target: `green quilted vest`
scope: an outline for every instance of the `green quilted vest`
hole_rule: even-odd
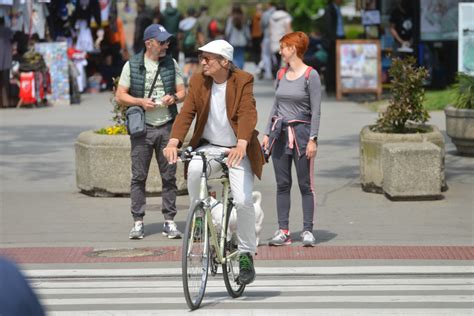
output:
[[[145,78],[146,70],[144,64],[144,53],[143,51],[131,57],[129,61],[131,81],[130,84],[130,95],[141,98],[145,97],[144,93],[145,85]],[[175,66],[171,55],[167,55],[159,59],[159,64],[158,69],[164,88],[166,94],[173,95],[176,93],[175,72]],[[176,104],[167,107],[174,119],[178,113]]]

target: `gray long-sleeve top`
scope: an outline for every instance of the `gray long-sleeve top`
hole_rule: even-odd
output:
[[[305,86],[305,74],[294,80],[288,80],[285,74],[282,78],[275,93],[275,98],[265,131],[266,136],[270,134],[272,123],[272,117],[275,116],[282,117],[284,121],[296,119],[299,113],[307,113],[311,115],[311,122],[310,137],[318,136],[320,122],[321,98],[321,82],[318,74],[314,69],[310,72],[308,88],[309,95],[307,94]]]

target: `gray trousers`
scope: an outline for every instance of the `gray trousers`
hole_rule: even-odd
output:
[[[142,220],[145,215],[146,199],[145,187],[153,152],[155,153],[162,180],[162,210],[165,220],[173,220],[177,212],[176,205],[177,186],[176,185],[176,164],[169,164],[163,153],[163,149],[167,146],[172,125],[172,121],[158,127],[147,126],[147,132],[145,136],[131,138],[131,161],[132,165],[131,194],[131,212],[134,220]]]
[[[291,202],[292,170],[292,164],[295,164],[299,188],[302,198],[303,220],[303,231],[308,231],[312,232],[313,228],[313,224],[315,207],[315,195],[313,179],[314,179],[314,159],[308,160],[305,155],[299,158],[295,147],[292,153],[288,155],[286,137],[286,132],[275,142],[272,154],[272,159],[277,185],[277,198],[276,196],[278,221],[280,229],[289,229],[289,217]]]

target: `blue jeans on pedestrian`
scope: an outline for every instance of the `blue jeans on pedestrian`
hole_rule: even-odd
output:
[[[245,50],[245,47],[234,47],[233,63],[239,68],[242,69],[244,68]]]

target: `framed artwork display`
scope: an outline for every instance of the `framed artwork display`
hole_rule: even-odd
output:
[[[336,43],[336,95],[337,99],[341,99],[343,94],[348,93],[375,93],[379,99],[382,93],[381,74],[381,57],[380,44],[379,40],[338,40]]]

